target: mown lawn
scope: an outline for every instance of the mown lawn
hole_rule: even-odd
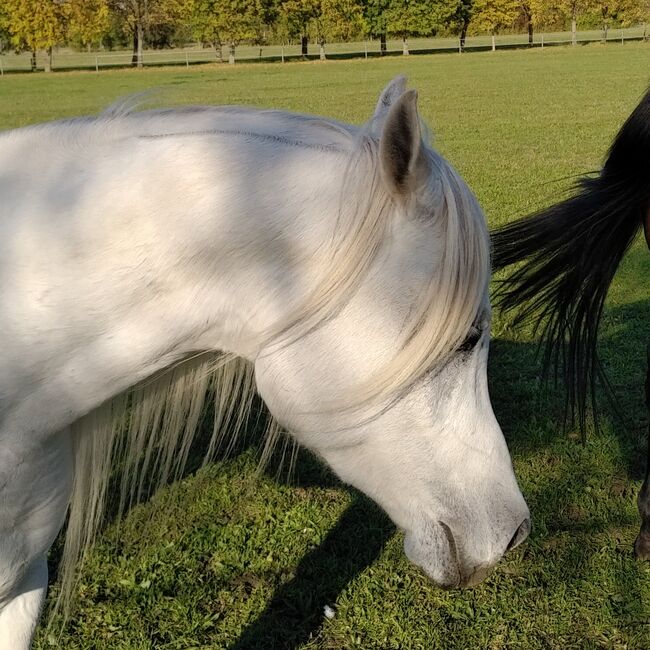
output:
[[[254,446],[247,443],[233,458],[191,474],[130,512],[117,537],[108,529],[82,574],[76,608],[61,638],[40,631],[36,647],[119,649],[169,648],[459,648],[650,648],[650,565],[636,562],[630,550],[638,527],[635,498],[643,472],[645,413],[642,400],[643,356],[650,329],[650,256],[639,241],[628,257],[612,291],[603,331],[603,353],[625,420],[616,419],[604,401],[603,431],[581,446],[574,433],[561,430],[562,398],[556,391],[540,392],[534,342],[527,332],[514,332],[496,316],[489,374],[494,408],[508,440],[520,484],[532,511],[534,529],[527,544],[513,552],[481,586],[467,591],[442,591],[433,586],[403,557],[401,536],[376,507],[341,483],[307,454],[301,454],[291,479],[273,467],[257,476]],[[125,94],[156,87],[153,104],[212,103],[251,104],[319,113],[358,123],[369,117],[382,85],[402,71],[420,92],[421,112],[435,134],[436,146],[459,168],[479,197],[493,227],[561,197],[576,174],[597,168],[612,137],[644,91],[650,75],[650,45],[628,44],[364,61],[85,73],[7,76],[0,80],[0,128],[6,128],[63,116],[95,112]],[[335,609],[332,620],[322,615],[325,604]]]

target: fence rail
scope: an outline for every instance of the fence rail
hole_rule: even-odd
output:
[[[77,52],[66,49],[53,51],[52,70],[96,70],[131,66],[133,53],[129,50],[114,52]],[[142,62],[144,66],[187,66],[199,64],[220,62],[215,51],[207,48],[193,47],[163,50],[144,50]],[[238,62],[274,62],[306,59],[317,59],[321,56],[318,46],[312,44],[306,57],[301,54],[299,45],[242,46],[237,48],[234,59]],[[527,34],[502,35],[494,37],[495,49],[539,48],[572,44],[572,34],[568,32],[549,32],[534,34],[533,44],[529,44]],[[576,44],[601,43],[624,43],[628,41],[648,40],[645,26],[623,29],[610,29],[605,40],[602,31],[578,31]],[[381,56],[379,40],[363,42],[339,43],[324,46],[327,59],[364,58]],[[409,53],[414,55],[460,51],[460,44],[457,38],[428,38],[409,40]],[[0,52],[0,74],[31,71],[32,66],[31,53],[24,53]],[[493,37],[489,36],[471,36],[465,39],[464,51],[483,51],[493,49]],[[387,42],[387,48],[383,55],[390,56],[402,55],[403,47],[402,42],[392,40]],[[42,71],[45,67],[45,54],[38,52],[35,69]],[[227,52],[224,46],[224,62],[227,61]]]

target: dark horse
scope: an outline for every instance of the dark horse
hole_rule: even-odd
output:
[[[493,233],[493,265],[498,269],[522,262],[502,283],[497,294],[497,304],[507,310],[519,308],[518,319],[532,319],[541,331],[546,371],[553,366],[565,382],[570,416],[576,419],[584,437],[588,405],[596,413],[595,386],[602,373],[597,353],[598,331],[607,292],[621,260],[642,227],[650,250],[650,91],[648,91],[614,139],[602,170],[596,175],[581,179],[573,196],[529,217],[516,221]],[[642,521],[640,532],[635,543],[635,554],[650,560],[650,422],[645,480],[638,497],[638,506]],[[645,390],[646,404],[650,413],[650,345]]]

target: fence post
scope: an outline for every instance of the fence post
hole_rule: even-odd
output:
[[[0,54],[0,76],[4,76],[4,71],[2,57]]]
[[[99,69],[98,62],[98,56],[96,53],[95,58],[95,69],[98,74]]]
[[[285,62],[284,49],[284,45],[282,45],[281,50],[281,62],[283,63]]]
[[[621,31],[621,43],[624,44],[624,33],[622,28]]]
[[[365,59],[369,58],[368,57],[368,48],[367,41],[364,41]]]
[[[187,51],[185,53],[186,65],[187,69],[189,66],[189,55]]]
[[[544,47],[544,35],[542,32],[541,37],[541,49],[545,48]]]

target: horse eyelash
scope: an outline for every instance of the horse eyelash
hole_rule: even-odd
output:
[[[480,340],[482,336],[482,330],[478,327],[472,326],[467,336],[463,342],[458,349],[459,352],[468,352],[474,349],[474,348]]]

